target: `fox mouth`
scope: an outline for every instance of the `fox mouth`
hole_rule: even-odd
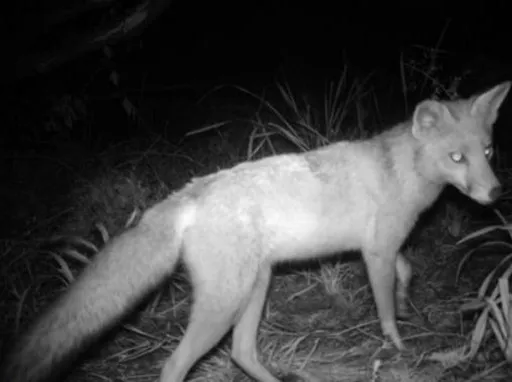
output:
[[[456,186],[457,189],[462,193],[467,196],[474,201],[482,205],[486,206],[491,205],[495,203],[497,198],[493,198],[488,194],[485,196],[482,195],[482,193],[473,193],[471,187],[466,187]]]
[[[471,197],[472,199],[481,205],[486,206],[488,206],[493,204],[497,201],[496,200],[488,198],[483,199],[481,198]]]
[[[472,194],[472,190],[471,187],[467,186],[455,185],[455,186],[460,192],[468,197],[474,201],[482,205],[490,205],[494,203],[494,200],[493,200],[489,198],[483,198],[478,196],[474,194]]]
[[[454,186],[463,194],[473,199],[473,198],[470,193],[470,187],[466,186],[463,186],[459,184],[455,184]]]

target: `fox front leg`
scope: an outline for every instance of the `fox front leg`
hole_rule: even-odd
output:
[[[402,253],[398,253],[396,259],[396,276],[397,280],[396,287],[396,315],[401,318],[406,318],[410,316],[410,312],[407,300],[408,300],[408,292],[410,283],[412,276],[412,267],[407,259],[403,255]]]
[[[371,284],[375,300],[383,334],[391,339],[392,341],[399,350],[404,350],[405,347],[399,334],[396,322],[395,309],[395,289],[397,265],[396,264],[397,254],[388,252],[377,251],[366,249],[362,252],[367,267],[369,279]]]

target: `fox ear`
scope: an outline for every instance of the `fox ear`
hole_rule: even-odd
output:
[[[484,93],[478,96],[473,100],[471,108],[471,115],[484,115],[487,123],[491,126],[496,121],[498,114],[498,110],[508,93],[510,89],[511,82],[507,81],[500,84],[496,86]]]
[[[446,106],[439,102],[434,100],[425,100],[417,105],[414,112],[412,130],[413,136],[419,139],[438,130],[441,123],[443,123],[447,110]]]

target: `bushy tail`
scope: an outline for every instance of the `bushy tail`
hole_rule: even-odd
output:
[[[185,227],[183,214],[190,215],[170,198],[149,210],[137,226],[109,242],[66,293],[53,304],[44,315],[37,320],[32,327],[15,346],[14,351],[7,355],[7,361],[0,373],[2,382],[30,382],[43,381],[59,367],[63,360],[78,350],[80,346],[116,322],[148,292],[156,286],[168,275],[172,272],[179,258],[183,231]]]

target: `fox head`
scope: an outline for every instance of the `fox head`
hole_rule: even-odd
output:
[[[433,181],[452,185],[474,200],[482,204],[489,204],[495,201],[501,194],[501,186],[490,165],[490,160],[493,155],[492,129],[498,115],[498,110],[510,88],[510,82],[504,82],[484,93],[470,98],[453,101],[445,101],[425,100],[417,105],[414,112],[412,122],[412,134],[421,144],[424,156],[427,176]]]

